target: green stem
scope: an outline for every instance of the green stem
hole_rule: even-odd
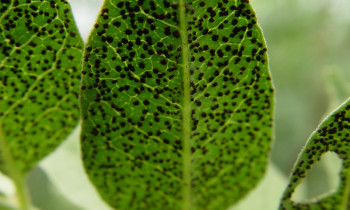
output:
[[[186,13],[185,0],[180,0],[179,3],[180,29],[180,34],[182,42],[181,44],[182,54],[183,76],[183,108],[182,112],[183,128],[183,162],[183,181],[182,185],[183,195],[183,210],[187,210],[194,209],[191,206],[191,144],[191,105],[190,84],[189,61],[188,34],[187,35]]]
[[[15,181],[14,180],[16,191],[17,197],[19,204],[19,206],[20,210],[29,210],[30,208],[29,196],[28,193],[26,185],[24,179],[20,179]]]
[[[14,184],[16,191],[19,207],[20,210],[29,210],[30,208],[29,195],[28,195],[26,186],[25,181],[25,177],[16,167],[16,165],[6,141],[3,132],[2,128],[2,124],[0,124],[0,146],[2,153],[2,159],[4,160],[5,166],[6,171],[8,175],[12,180]]]

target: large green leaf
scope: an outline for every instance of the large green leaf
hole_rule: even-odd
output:
[[[242,0],[232,1],[224,0],[198,1],[142,0],[136,1],[106,0],[87,44],[84,58],[81,100],[81,108],[83,120],[82,141],[83,158],[87,173],[105,200],[112,206],[119,209],[224,209],[243,197],[258,181],[265,171],[272,133],[273,91],[268,70],[266,48],[261,31],[257,25],[255,14],[248,2]]]
[[[350,132],[350,98],[346,102],[339,107],[320,124],[316,131],[312,134],[305,147],[301,153],[294,167],[292,174],[290,178],[290,182],[283,195],[280,207],[280,209],[316,209],[314,210],[323,209],[330,209],[345,210],[350,208],[349,200],[350,190],[350,162],[349,158],[350,154],[350,146],[349,142]],[[299,203],[292,201],[292,195],[296,188],[301,182],[308,172],[316,162],[320,160],[323,154],[328,152],[332,152],[336,153],[343,163],[342,169],[339,175],[340,177],[340,184],[336,192],[331,192],[328,196],[322,197],[317,200],[312,201],[308,203]]]
[[[82,53],[83,44],[73,20],[69,5],[65,0],[54,1],[44,0],[40,1],[30,0],[1,0],[0,15],[0,132],[0,156],[0,170],[14,178],[15,174],[25,174],[38,161],[53,150],[74,128],[77,124],[79,119],[78,99]]]

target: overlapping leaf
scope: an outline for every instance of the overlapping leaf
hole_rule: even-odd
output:
[[[8,174],[10,169],[22,174],[26,172],[38,161],[54,149],[71,131],[78,122],[79,118],[78,99],[82,53],[83,44],[73,20],[68,3],[64,0],[54,1],[44,0],[40,1],[30,0],[1,0],[0,15],[0,131],[1,135],[0,142],[0,170]]]
[[[90,178],[96,186],[104,199],[112,206],[119,209],[224,209],[245,195],[258,181],[262,176],[266,166],[272,133],[273,92],[268,69],[265,44],[261,31],[257,25],[255,15],[247,0],[178,1],[164,0],[106,0],[96,24],[87,44],[84,60],[81,99],[81,108],[83,120],[82,145],[84,163]]]
[[[310,138],[306,146],[300,155],[291,175],[290,182],[283,195],[280,207],[280,209],[316,209],[314,210],[323,209],[331,209],[344,210],[350,208],[349,200],[350,190],[350,159],[349,161],[350,153],[350,98],[343,105],[338,108],[328,117],[324,120]],[[292,195],[296,188],[301,182],[308,172],[316,162],[320,160],[322,155],[328,152],[335,152],[342,161],[343,165],[340,174],[340,184],[336,192],[334,192],[327,196],[311,202],[309,203],[297,203],[292,201]]]

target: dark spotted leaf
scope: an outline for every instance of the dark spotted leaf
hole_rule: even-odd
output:
[[[224,0],[198,1],[145,0],[133,1],[107,0],[104,4],[99,17],[87,44],[84,58],[81,100],[81,108],[83,120],[82,141],[83,158],[87,173],[105,200],[112,206],[118,209],[224,209],[243,197],[258,181],[265,171],[272,133],[272,126],[273,91],[268,70],[266,49],[262,33],[256,22],[255,14],[248,2],[243,0],[233,1]]]
[[[73,20],[69,5],[65,0],[53,1],[1,0],[0,5],[0,135],[0,170],[14,178],[15,174],[25,174],[38,161],[53,150],[72,130],[77,125],[79,118],[78,98],[83,44]]]
[[[350,98],[346,102],[339,107],[320,124],[316,131],[312,134],[305,147],[301,153],[294,167],[292,174],[290,178],[290,182],[283,195],[280,207],[280,209],[303,209],[307,210],[312,209],[318,210],[319,209],[332,209],[345,210],[350,208],[349,200],[350,190],[349,182],[350,176],[349,177],[350,163],[350,138]],[[311,201],[308,203],[299,203],[292,201],[292,195],[296,188],[301,182],[308,172],[316,162],[320,160],[323,154],[329,152],[335,152],[342,161],[342,169],[339,175],[340,177],[340,184],[336,192],[331,192],[328,196],[319,198],[318,200]]]

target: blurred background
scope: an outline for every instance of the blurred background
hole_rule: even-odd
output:
[[[349,84],[350,80],[350,12],[350,2],[346,0],[310,0],[306,1],[298,0],[252,0],[251,2],[256,11],[259,23],[263,30],[266,39],[270,61],[270,66],[276,90],[276,138],[272,155],[272,161],[287,175],[295,159],[297,154],[311,133],[316,127],[325,114],[350,96]],[[342,91],[337,94],[339,98],[334,98],[332,91]]]
[[[265,177],[256,189],[232,209],[253,209],[257,210],[276,209],[281,195],[288,182],[288,176],[299,153],[305,144],[308,138],[323,118],[350,96],[350,0],[250,0],[266,39],[270,61],[270,66],[276,91],[275,130],[275,137],[271,155],[271,163]],[[42,161],[39,165],[30,175],[28,181],[33,201],[40,209],[49,210],[61,209],[70,210],[109,210],[108,206],[103,203],[87,179],[79,159],[80,155],[78,142],[79,132],[78,127],[69,138],[53,153]],[[336,156],[330,155],[322,159],[321,163],[314,167],[298,190],[295,200],[304,201],[336,189],[339,169],[341,163]],[[82,36],[86,41],[102,3],[102,0],[70,0],[75,18]],[[13,195],[13,189],[4,177],[0,177],[0,187],[7,186],[3,193]]]

